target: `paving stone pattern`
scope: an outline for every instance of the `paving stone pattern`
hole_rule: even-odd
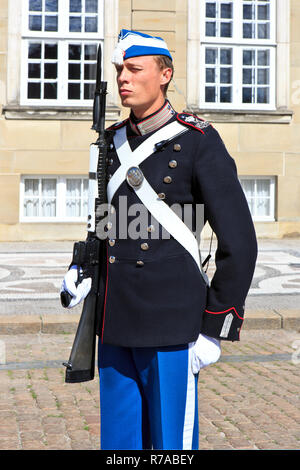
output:
[[[300,333],[295,330],[276,329],[272,330],[244,330],[239,343],[222,342],[222,356],[219,362],[201,371],[199,375],[199,448],[216,450],[225,449],[300,449],[299,402],[300,343]],[[100,446],[99,389],[97,370],[94,381],[77,384],[65,384],[64,379],[65,368],[60,363],[68,359],[74,334],[39,334],[0,335],[1,345],[5,345],[6,361],[0,368],[0,449],[91,450],[98,450]],[[280,354],[283,359],[274,361],[275,354]]]

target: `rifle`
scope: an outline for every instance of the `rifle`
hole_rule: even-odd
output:
[[[97,55],[97,73],[93,107],[93,122],[92,129],[98,133],[98,138],[95,144],[90,145],[89,191],[88,206],[87,240],[74,243],[72,263],[68,266],[77,265],[78,275],[77,284],[82,281],[83,277],[92,277],[92,288],[84,301],[82,311],[68,362],[62,364],[66,367],[65,383],[74,383],[92,380],[94,378],[95,362],[97,307],[100,266],[101,260],[104,256],[105,241],[96,237],[96,225],[104,216],[98,217],[96,208],[107,202],[106,183],[107,153],[108,144],[105,128],[105,114],[107,87],[107,82],[101,81],[101,45],[99,45]],[[67,308],[72,298],[68,292],[62,291],[61,296],[61,304]]]

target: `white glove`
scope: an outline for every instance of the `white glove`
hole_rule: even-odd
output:
[[[217,362],[220,357],[221,353],[220,341],[218,339],[214,338],[201,334],[200,334],[198,338],[192,347],[192,368],[193,374],[197,374],[201,369],[213,363]]]
[[[70,303],[67,308],[71,308],[80,303],[88,294],[91,288],[92,278],[84,278],[76,288],[75,282],[76,284],[78,277],[77,266],[74,264],[66,274],[63,281],[61,288],[61,292],[66,291],[73,297]],[[81,267],[80,270],[82,272]]]

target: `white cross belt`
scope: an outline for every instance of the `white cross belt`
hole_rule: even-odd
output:
[[[154,134],[143,142],[136,150],[132,151],[127,140],[126,131],[126,126],[117,130],[114,137],[114,142],[117,154],[121,164],[110,180],[107,187],[108,201],[110,204],[114,195],[119,187],[126,178],[128,169],[139,164],[154,152],[156,143],[169,139],[187,130],[183,125],[175,121],[159,130]],[[157,194],[148,182],[144,176],[141,186],[137,188],[133,188],[137,196],[156,220],[168,231],[191,255],[195,261],[206,283],[207,281],[205,275],[202,270],[199,249],[197,241],[195,237],[191,231],[177,215]]]

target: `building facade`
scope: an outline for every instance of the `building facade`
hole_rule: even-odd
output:
[[[97,44],[102,43],[104,78],[108,84],[106,125],[127,117],[128,111],[121,108],[117,90],[114,67],[110,61],[120,28],[137,30],[163,37],[171,50],[175,66],[174,80],[169,88],[168,97],[175,109],[194,113],[211,122],[220,133],[228,150],[236,162],[240,181],[248,201],[258,237],[280,238],[300,235],[300,29],[300,5],[298,0],[139,0],[0,0],[0,241],[53,240],[85,239],[86,229],[89,147],[97,137],[91,127]],[[211,234],[207,225],[203,232],[203,239]]]

